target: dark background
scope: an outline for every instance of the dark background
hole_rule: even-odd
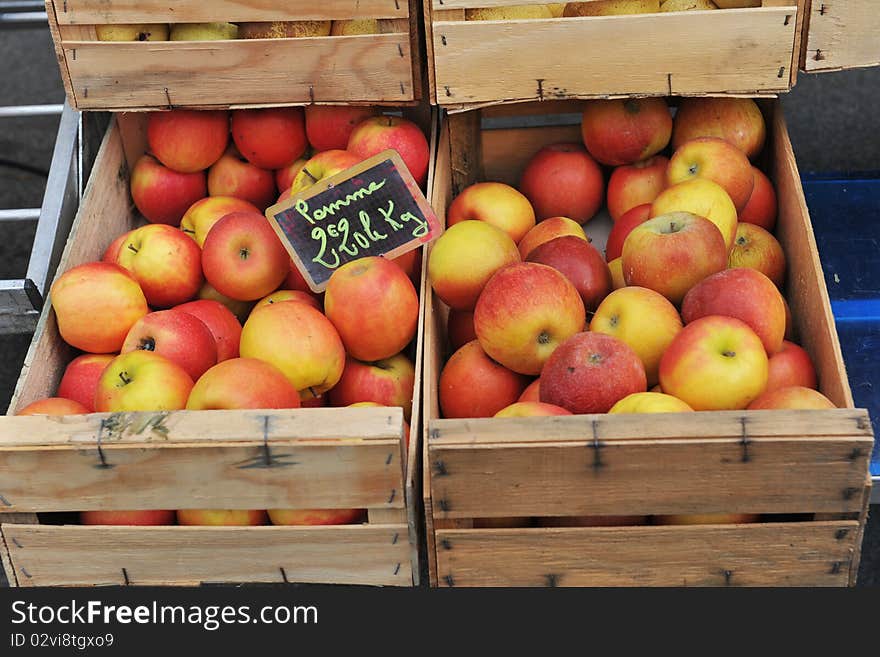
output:
[[[795,89],[783,99],[784,107],[801,173],[859,172],[880,171],[880,69],[864,69],[836,73],[812,75],[801,74]],[[50,35],[46,27],[0,32],[0,105],[62,103],[64,95]],[[57,117],[0,120],[0,159],[13,160],[45,171],[49,169],[57,125]],[[36,225],[31,223],[0,223],[0,279],[24,277]],[[42,201],[45,176],[0,165],[0,208],[39,207]],[[0,336],[0,408],[5,408],[11,395],[31,336],[23,335],[11,337]],[[866,533],[860,573],[860,585],[880,585],[880,510],[876,505]]]

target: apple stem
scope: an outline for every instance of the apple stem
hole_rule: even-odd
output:
[[[132,382],[130,378],[128,376],[126,372],[123,371],[119,373],[119,378],[122,380],[123,384],[127,385],[131,383]]]
[[[303,167],[302,172],[303,172],[312,180],[313,184],[318,182],[318,180],[307,168]]]
[[[138,253],[139,250],[136,248],[131,244],[130,244],[126,247],[136,253]]]

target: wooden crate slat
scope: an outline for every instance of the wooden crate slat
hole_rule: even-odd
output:
[[[304,582],[411,586],[412,574],[406,524],[375,526],[371,525],[318,527],[119,527],[24,525],[3,524],[2,530],[19,586],[131,585],[172,585],[223,582]]]
[[[840,521],[716,526],[483,530],[441,530],[437,532],[440,586],[457,586],[776,586],[785,584],[805,586],[845,586],[859,523],[852,521]]]
[[[809,18],[809,28],[803,62],[803,67],[808,71],[834,70],[858,67],[873,66],[880,64],[880,16],[876,2],[869,0],[828,0],[821,2],[813,0]]]
[[[251,102],[270,103],[306,103],[312,101],[354,101],[370,99],[380,102],[409,101],[413,95],[409,34],[387,34],[343,37],[202,42],[149,42],[139,43],[71,42],[64,45],[78,107],[85,109],[100,109],[153,106],[158,108],[183,105],[226,106]]]
[[[409,4],[405,0],[397,3],[386,0],[337,0],[322,3],[311,0],[224,0],[178,0],[173,3],[163,0],[53,0],[59,25],[132,23],[219,22],[258,22],[304,20],[339,20],[353,18],[406,18],[409,14]]]
[[[432,24],[434,67],[437,103],[456,104],[535,98],[620,94],[695,94],[711,92],[747,93],[788,90],[796,21],[796,7],[767,7],[736,11],[685,12],[662,14],[495,22],[437,21]],[[594,57],[585,54],[584,43],[589,44],[589,53],[602,53]],[[687,48],[669,48],[670,43],[687,44]],[[553,43],[552,63],[545,48]]]

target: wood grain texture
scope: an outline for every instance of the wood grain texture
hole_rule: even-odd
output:
[[[442,105],[525,99],[604,96],[618,94],[658,95],[724,93],[734,94],[788,91],[795,39],[796,6],[703,12],[682,12],[661,14],[508,21],[436,21],[431,24],[436,101]],[[589,43],[589,52],[602,52],[601,60],[584,58],[584,44]],[[687,48],[669,48],[670,43],[687,44]]]
[[[225,0],[177,0],[171,3],[166,0],[50,0],[56,9],[59,24],[169,23],[192,22],[258,22],[304,20],[336,20],[356,18],[406,18],[410,11],[410,4],[405,1],[397,3],[384,0],[335,0],[323,3],[312,0]]]
[[[277,527],[127,527],[2,525],[2,530],[10,549],[11,563],[20,586],[132,585],[193,585],[202,583],[281,582],[360,584],[410,586],[412,581],[405,524],[379,526]]]
[[[808,71],[836,70],[880,65],[880,13],[874,0],[812,0],[803,66]]]
[[[813,523],[770,523],[753,525],[493,530],[440,530],[437,534],[444,547],[438,551],[440,586],[846,586],[858,523],[849,521]]]

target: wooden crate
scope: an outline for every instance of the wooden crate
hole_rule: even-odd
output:
[[[336,0],[322,3],[311,0],[275,1],[236,0],[181,0],[171,3],[160,0],[46,0],[49,22],[69,103],[78,110],[146,110],[179,107],[249,107],[311,103],[334,104],[406,103],[420,100],[422,91],[421,32],[417,0]],[[124,23],[264,22],[302,20],[342,20],[354,18],[387,19],[390,33],[350,36],[186,42],[98,42],[95,26]]]
[[[503,102],[630,95],[773,95],[788,91],[795,83],[799,65],[809,70],[847,68],[880,63],[880,51],[876,37],[880,22],[873,0],[765,0],[756,8],[614,16],[498,21],[465,21],[465,9],[472,8],[546,3],[535,0],[424,0],[429,82],[432,103],[453,108],[467,108]]]
[[[822,391],[841,408],[827,411],[742,411],[652,415],[596,415],[517,419],[439,419],[438,378],[448,352],[445,337],[446,308],[427,288],[425,302],[424,420],[425,434],[423,490],[431,583],[442,586],[637,585],[846,585],[855,582],[869,496],[868,464],[874,440],[867,412],[854,408],[799,177],[780,104],[767,102],[768,138],[764,162],[779,194],[778,236],[789,258],[787,294],[802,343],[816,363]],[[455,193],[477,179],[516,183],[527,160],[544,144],[579,140],[580,102],[555,101],[490,108],[452,115],[441,130],[432,196],[436,213],[442,216]],[[695,526],[559,527],[514,527],[506,518],[690,514],[707,513],[767,513],[762,523]],[[566,126],[516,127],[519,117],[547,114],[569,119]],[[498,129],[484,129],[483,121],[494,121]]]
[[[423,326],[420,320],[416,345],[416,375],[409,451],[403,442],[403,414],[400,408],[318,409],[98,414],[62,417],[0,417],[0,553],[10,583],[20,586],[137,584],[187,585],[205,582],[297,582],[411,586],[419,582],[420,369]],[[128,170],[144,149],[144,114],[122,113],[113,120],[102,145],[58,271],[99,258],[110,240],[138,223],[129,194]],[[311,527],[118,527],[57,524],[57,512],[164,508],[367,508],[368,522],[358,525]],[[74,351],[59,336],[55,313],[48,304],[38,324],[9,412],[52,394]],[[431,134],[432,149],[436,134],[431,119],[410,112]]]

